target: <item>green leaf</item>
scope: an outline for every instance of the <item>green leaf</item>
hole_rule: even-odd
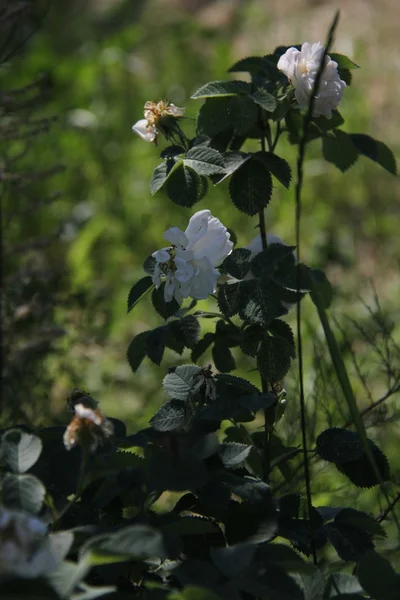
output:
[[[362,588],[375,600],[398,600],[398,596],[400,587],[400,575],[396,573],[388,560],[373,550],[368,550],[361,559],[357,567],[357,575]]]
[[[219,455],[226,468],[235,468],[241,465],[245,461],[249,454],[253,446],[237,443],[224,443],[220,445]]]
[[[384,538],[386,537],[386,533],[383,527],[372,517],[366,513],[352,508],[344,508],[339,511],[335,517],[334,522],[337,523],[347,524],[367,532],[372,535]]]
[[[185,346],[190,349],[194,348],[197,344],[199,340],[200,332],[200,326],[198,320],[195,316],[191,315],[187,315],[179,321],[180,326],[181,334],[183,338]]]
[[[217,135],[227,130],[232,128],[228,110],[231,98],[215,98],[206,100],[200,109],[197,118],[197,130],[198,134],[203,134],[212,138]]]
[[[171,592],[168,596],[168,600],[221,600],[220,596],[212,591],[209,587],[204,588],[200,586],[194,585],[188,585],[181,591],[177,591]]]
[[[390,471],[388,462],[386,457],[383,453],[372,441],[367,438],[367,442],[369,447],[369,452],[366,451],[365,444],[358,432],[353,432],[338,428],[331,428],[321,433],[317,440],[317,451],[321,458],[330,462],[334,462],[339,471],[346,475],[357,487],[371,487],[380,483],[380,479],[383,481],[390,479]],[[370,462],[369,454],[372,454],[377,472]]]
[[[163,380],[163,387],[166,393],[172,398],[182,400],[187,400],[188,397],[193,386],[193,379],[201,372],[201,368],[195,365],[183,365],[177,367],[175,371],[166,375]]]
[[[0,454],[3,458],[11,470],[17,473],[24,473],[30,469],[37,461],[42,451],[42,443],[40,438],[35,435],[16,429],[10,429],[4,433],[1,439]]]
[[[242,351],[247,355],[252,357],[256,357],[262,338],[263,340],[264,332],[263,328],[258,325],[248,325],[242,332],[242,338],[240,342],[240,347]]]
[[[128,313],[130,312],[143,296],[151,290],[154,285],[152,281],[152,277],[146,276],[137,282],[131,289],[128,296]]]
[[[339,127],[344,124],[344,119],[341,114],[337,110],[333,110],[332,115],[330,119],[324,116],[313,117],[312,124],[316,125],[319,130],[326,132],[335,129]]]
[[[342,573],[332,573],[329,577],[325,588],[324,599],[333,598],[337,599],[343,596],[343,600],[347,595],[349,600],[351,600],[352,596],[362,592],[361,587],[356,577],[354,576]]]
[[[164,527],[164,530],[168,530],[170,527],[172,531],[182,536],[189,535],[205,535],[219,532],[220,530],[218,526],[215,522],[208,519],[196,516],[184,516],[173,522],[170,526]]]
[[[200,175],[211,175],[225,172],[223,156],[216,150],[207,146],[200,145],[194,147],[189,150],[184,161],[184,165],[191,168]]]
[[[282,339],[269,336],[266,336],[261,343],[257,358],[257,362],[258,368],[262,376],[266,381],[273,382],[281,381],[290,368],[292,351],[286,341]]]
[[[240,280],[244,278],[248,272],[250,267],[251,258],[252,256],[251,251],[245,248],[238,248],[233,250],[229,256],[225,260],[223,264],[223,271],[229,273],[233,277]]]
[[[235,63],[227,72],[242,72],[257,73],[262,70],[265,62],[265,57],[248,57],[243,59],[242,59]]]
[[[235,96],[230,99],[228,107],[228,114],[229,120],[233,127],[236,135],[247,135],[249,132],[259,120],[259,109],[249,96]]]
[[[133,371],[136,372],[143,360],[147,355],[147,338],[150,332],[151,331],[146,331],[137,335],[130,343],[127,351],[127,355],[128,361]]]
[[[198,362],[199,358],[203,355],[213,342],[215,337],[214,333],[206,333],[203,339],[199,340],[195,347],[192,350],[191,358],[194,363]]]
[[[229,284],[225,284],[218,286],[218,305],[221,311],[225,316],[230,317],[236,315],[255,289],[255,285],[254,281],[240,281],[237,283]]]
[[[167,194],[172,201],[181,206],[190,207],[204,196],[204,184],[194,169],[181,163],[168,178],[167,185]]]
[[[395,158],[391,150],[384,143],[377,140],[366,134],[350,134],[352,141],[358,152],[376,162],[389,172],[396,176],[397,170]]]
[[[251,216],[255,215],[267,206],[270,200],[272,192],[272,180],[271,175],[264,165],[257,160],[251,159],[245,163],[238,169],[232,175],[229,186],[230,195],[234,205],[242,212]]]
[[[327,535],[329,540],[334,547],[339,557],[346,562],[355,562],[368,550],[374,547],[370,534],[367,532],[346,524],[333,522],[324,526],[324,530]]]
[[[340,130],[335,129],[332,134],[329,134],[322,138],[322,146],[324,157],[327,161],[332,163],[340,170],[344,172],[355,163],[359,155],[350,135]]]
[[[212,351],[212,355],[215,366],[217,370],[223,373],[228,373],[236,369],[236,363],[231,351],[227,345],[222,341],[216,341],[213,347]]]
[[[236,171],[242,165],[250,159],[252,155],[241,152],[227,152],[223,155],[225,166],[225,174],[220,176],[216,176],[212,178],[215,185],[219,184]]]
[[[242,576],[235,584],[239,589],[252,597],[261,598],[265,600],[304,600],[304,596],[302,591],[291,576],[286,573],[282,568],[277,565],[260,569],[260,567],[254,565],[246,572],[246,576]]]
[[[284,187],[289,188],[291,179],[291,169],[287,161],[282,158],[271,152],[257,152],[254,156],[264,164],[267,169],[271,172],[273,176],[277,178]]]
[[[46,490],[42,483],[34,476],[29,474],[19,475],[7,473],[2,480],[2,502],[7,508],[20,509],[36,514],[41,510]]]
[[[172,145],[163,149],[161,153],[160,152],[160,157],[164,159],[172,159],[176,157],[185,153],[185,148],[182,146],[176,145]]]
[[[215,81],[207,83],[197,90],[191,97],[193,99],[219,97],[234,96],[238,94],[249,94],[251,91],[251,84],[241,81],[234,80],[232,81]]]
[[[166,320],[170,317],[176,314],[180,307],[180,306],[174,297],[170,302],[165,302],[164,294],[165,282],[163,282],[159,288],[154,288],[151,295],[153,306],[157,312],[162,318]]]
[[[159,366],[162,360],[166,344],[167,336],[167,329],[164,325],[151,331],[149,331],[146,340],[146,351],[147,355],[153,363]]]
[[[155,430],[164,432],[169,431],[173,431],[184,430],[187,423],[187,416],[186,405],[184,401],[174,399],[165,403],[160,408],[150,420],[150,424]]]
[[[242,543],[226,547],[215,548],[211,549],[210,554],[211,559],[215,565],[224,576],[232,579],[238,576],[250,566],[256,551],[256,546],[248,544]]]
[[[167,558],[167,553],[165,549],[163,537],[160,532],[146,525],[132,525],[121,529],[115,533],[99,535],[91,539],[81,547],[80,556],[84,556],[88,563],[93,565],[98,564],[104,564],[104,558],[111,557],[116,557],[115,562],[121,562],[121,559],[138,559],[153,558],[157,557],[163,560]]]
[[[284,321],[278,319],[273,321],[269,324],[268,329],[275,337],[279,337],[286,341],[288,345],[291,349],[291,358],[296,358],[296,346],[295,341],[294,334],[290,326]]]
[[[242,318],[249,321],[254,324],[258,324],[263,326],[267,326],[275,319],[287,313],[287,310],[282,306],[278,286],[267,278],[261,277],[251,281],[253,285],[251,293],[247,298],[247,302],[240,312]]]
[[[311,298],[314,304],[317,305],[316,295],[318,295],[318,302],[326,309],[330,307],[333,299],[333,291],[332,286],[329,281],[325,274],[322,270],[315,269],[311,269],[310,274],[311,272]]]
[[[262,88],[258,88],[256,91],[249,96],[256,104],[268,112],[272,112],[276,109],[277,103],[275,97],[271,94]]]
[[[314,567],[303,560],[303,559],[295,550],[288,546],[282,544],[270,543],[264,543],[259,546],[257,550],[257,559],[261,559],[264,564],[269,565],[277,565],[285,569],[285,571],[291,571],[305,573],[314,573]]]
[[[183,164],[183,160],[177,160],[176,162],[173,160],[167,160],[167,161],[157,166],[153,173],[152,178],[150,184],[150,190],[152,195],[155,195],[163,186],[175,169]]]
[[[337,62],[339,68],[344,69],[355,69],[360,68],[360,67],[345,55],[337,53],[330,53],[330,56],[333,61]]]

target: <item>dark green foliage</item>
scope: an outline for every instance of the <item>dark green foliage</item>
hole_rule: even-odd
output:
[[[170,302],[165,302],[164,295],[165,281],[157,288],[153,289],[151,298],[152,300],[153,306],[158,313],[162,318],[167,319],[172,316],[176,314],[180,307],[176,300],[173,298]]]
[[[390,173],[396,176],[397,170],[396,162],[392,152],[387,145],[365,134],[350,134],[351,139],[358,152],[371,159],[379,164]]]
[[[343,172],[352,166],[356,161],[359,154],[354,144],[350,135],[340,130],[336,129],[331,133],[330,133],[323,138],[323,150],[324,158],[335,165]]]
[[[270,171],[259,161],[254,158],[244,163],[241,167],[234,172],[230,180],[229,189],[230,194],[233,204],[242,212],[251,216],[256,214],[267,206],[270,200],[272,192],[272,181]]]
[[[146,276],[137,282],[131,289],[128,296],[128,312],[143,298],[145,294],[149,292],[153,285],[151,276]]]
[[[370,462],[360,435],[356,432],[353,432],[338,428],[331,428],[323,432],[317,439],[317,451],[321,458],[335,464],[338,469],[352,481],[357,487],[371,487],[389,479],[390,475],[389,465],[386,457],[378,447],[370,440],[368,440],[369,446],[373,456],[378,473],[376,473],[374,467]]]

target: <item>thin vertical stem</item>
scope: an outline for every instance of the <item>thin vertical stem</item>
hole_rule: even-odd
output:
[[[339,12],[337,12],[330,28],[327,42],[315,80],[307,112],[304,119],[302,136],[300,140],[297,164],[297,179],[295,195],[296,209],[296,240],[298,264],[297,275],[297,293],[300,289],[300,264],[301,248],[300,244],[301,240],[301,195],[303,183],[303,168],[307,139],[308,129],[312,119],[314,105],[317,92],[324,68],[325,58],[329,50],[333,40],[333,36],[339,19]],[[302,442],[303,447],[304,473],[307,501],[308,517],[310,522],[311,542],[312,555],[314,564],[317,565],[317,557],[315,541],[312,525],[312,500],[310,470],[307,443],[306,418],[305,395],[304,390],[303,367],[302,339],[301,328],[301,303],[297,300],[297,336],[299,383],[301,418]]]

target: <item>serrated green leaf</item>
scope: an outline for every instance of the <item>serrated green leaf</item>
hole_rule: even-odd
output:
[[[372,517],[366,513],[352,508],[344,508],[339,511],[335,517],[334,522],[337,523],[347,524],[367,532],[372,535],[384,538],[386,537],[386,533],[383,527]]]
[[[213,342],[215,337],[213,333],[206,333],[203,339],[199,340],[195,347],[192,349],[191,360],[196,363],[199,359],[210,346]]]
[[[129,293],[128,298],[128,314],[132,310],[137,303],[143,298],[145,294],[152,290],[154,286],[152,279],[149,275],[140,280],[135,284],[134,284]]]
[[[185,153],[185,148],[182,146],[176,145],[172,145],[163,149],[161,153],[160,152],[160,157],[167,160],[175,157]]]
[[[244,278],[248,272],[250,268],[250,264],[252,256],[251,251],[245,248],[235,248],[231,253],[225,260],[223,264],[223,271],[230,274],[233,277],[240,280]]]
[[[229,347],[225,344],[217,340],[214,344],[212,351],[212,355],[215,366],[218,371],[222,373],[228,373],[236,369],[236,363],[231,351]]]
[[[263,326],[267,326],[275,319],[287,313],[287,310],[282,306],[280,297],[278,293],[278,286],[267,278],[260,277],[252,281],[254,284],[251,296],[248,296],[245,305],[241,308],[240,313],[243,319],[247,320],[254,324],[258,324]]]
[[[281,338],[275,338],[267,335],[261,343],[257,356],[257,363],[259,371],[265,380],[271,382],[276,382],[281,380],[285,376],[289,369],[291,364],[291,350],[289,344]]]
[[[143,264],[143,268],[146,273],[151,276],[153,277],[156,264],[156,259],[151,255],[150,254],[145,260]]]
[[[34,476],[29,474],[20,475],[8,473],[3,477],[1,491],[3,504],[8,508],[25,510],[25,511],[36,514],[41,510],[46,490],[41,481]]]
[[[180,320],[180,328],[185,345],[187,348],[192,349],[195,347],[199,340],[200,332],[200,326],[198,320],[195,316],[191,315],[187,315]]]
[[[254,291],[256,285],[254,280],[248,281],[240,281],[236,283],[229,284],[225,284],[218,286],[218,305],[221,311],[225,316],[230,317],[236,315]]]
[[[340,130],[336,129],[332,133],[322,138],[322,146],[324,158],[336,166],[340,170],[344,172],[355,163],[359,155],[357,149],[353,143],[350,135]]]
[[[185,402],[174,399],[163,404],[151,419],[150,424],[155,430],[164,432],[171,431],[183,431],[187,423],[187,414]]]
[[[357,567],[357,575],[362,588],[375,600],[398,600],[398,595],[400,587],[400,575],[396,573],[388,560],[373,550],[370,550],[363,555]]]
[[[167,338],[167,326],[162,326],[148,332],[146,339],[146,353],[147,355],[153,363],[159,366],[161,363],[164,354]]]
[[[265,90],[261,88],[259,88],[249,96],[256,104],[268,112],[272,112],[276,109],[277,103],[275,97],[271,94]]]
[[[271,322],[268,327],[268,330],[273,333],[274,336],[277,336],[285,340],[291,349],[291,358],[296,358],[296,346],[295,341],[294,334],[289,324],[284,321],[278,319]]]
[[[185,157],[184,164],[186,167],[190,167],[200,175],[211,175],[225,172],[223,156],[218,151],[210,147],[201,145],[199,146],[195,146],[189,150]]]
[[[256,551],[256,546],[243,543],[227,547],[213,548],[210,553],[211,559],[215,565],[224,576],[230,579],[237,577],[250,566]]]
[[[163,528],[167,530],[170,528],[173,532],[183,536],[188,535],[205,535],[215,533],[221,531],[215,522],[203,517],[195,516],[181,516],[178,520],[174,521],[171,525]]]
[[[242,81],[235,80],[231,81],[215,81],[207,83],[197,90],[191,97],[193,99],[232,96],[239,94],[249,94],[251,91],[251,86],[249,83]]]
[[[173,160],[167,160],[167,161],[157,166],[153,173],[150,183],[150,190],[152,195],[155,195],[164,185],[174,170],[183,164],[182,160],[175,161]]]
[[[150,332],[151,331],[146,331],[137,335],[130,343],[127,351],[127,355],[128,361],[133,371],[136,372],[143,360],[147,355],[147,338]]]
[[[392,174],[397,175],[397,168],[395,158],[388,146],[366,134],[350,134],[353,143],[359,153],[367,157],[381,165],[386,170]]]
[[[262,338],[263,340],[264,332],[263,328],[258,325],[250,325],[245,328],[242,333],[242,338],[240,342],[240,347],[242,351],[249,356],[256,357]]]
[[[230,98],[228,106],[228,114],[229,120],[233,127],[236,135],[245,135],[252,129],[259,119],[259,110],[257,106],[249,96],[235,96]]]
[[[353,79],[351,71],[347,69],[338,69],[338,73],[340,78],[341,79],[345,82],[347,86],[350,86],[352,82],[352,78]]]
[[[274,177],[288,189],[290,185],[291,177],[291,170],[290,166],[287,161],[282,158],[271,152],[257,152],[254,156],[264,164],[267,169],[271,172]]]
[[[330,308],[333,298],[333,291],[332,286],[329,281],[325,274],[322,270],[316,269],[311,269],[311,298],[314,304],[317,304],[316,295],[318,295],[318,300],[325,309]]]
[[[224,155],[225,171],[225,175],[216,176],[212,178],[214,185],[219,184],[235,172],[242,165],[250,159],[252,155],[241,152],[226,152]]]
[[[360,67],[345,55],[338,53],[330,53],[331,60],[335,61],[338,65],[339,68],[346,69],[356,69],[360,68]]]
[[[208,473],[203,461],[188,453],[179,457],[175,457],[168,454],[162,449],[156,446],[152,446],[149,450],[148,485],[149,490],[179,491],[196,490],[205,486],[208,480]]]
[[[189,394],[193,386],[193,379],[201,372],[201,368],[195,365],[180,365],[173,372],[166,375],[163,380],[163,387],[166,393],[172,398],[183,400],[187,400]]]
[[[231,130],[232,126],[229,115],[228,110],[230,98],[217,98],[207,99],[200,109],[197,118],[197,134],[203,134],[212,138],[227,130]],[[231,139],[231,133],[228,138]]]
[[[172,201],[181,206],[190,207],[204,196],[204,184],[195,170],[190,167],[183,164],[183,162],[169,175],[167,182],[167,192],[168,196]]]
[[[324,526],[324,530],[327,535],[329,540],[334,547],[339,557],[346,562],[355,562],[368,550],[374,547],[370,534],[365,531],[356,528],[346,524],[333,522]]]
[[[324,116],[313,117],[312,122],[314,124],[318,127],[317,128],[325,132],[335,129],[339,128],[344,123],[344,119],[341,114],[337,110],[333,110],[332,115],[330,119]]]
[[[121,556],[125,559],[132,558],[140,559],[157,557],[163,559],[167,558],[167,553],[165,549],[163,537],[160,532],[146,525],[134,525],[125,527],[114,533],[108,534],[103,534],[90,539],[87,543],[82,546],[80,550],[80,556],[85,558],[88,564],[103,564],[102,558],[117,556],[119,559],[121,563]]]
[[[42,444],[41,440],[38,436],[16,429],[10,429],[4,433],[1,439],[0,454],[3,458],[11,470],[17,473],[24,473],[30,469],[37,461],[42,451]]]
[[[166,303],[164,295],[165,281],[158,288],[154,288],[152,292],[152,300],[153,306],[157,312],[162,318],[166,320],[170,317],[176,314],[180,308],[180,306],[174,298],[170,301]]]
[[[238,210],[252,216],[264,209],[268,204],[270,200],[272,192],[272,180],[271,175],[264,165],[257,160],[252,159],[245,163],[238,169],[232,175],[229,186],[229,190],[232,201]]]
[[[220,457],[226,468],[236,468],[244,462],[248,456],[253,446],[237,443],[225,443],[221,444],[218,452]]]

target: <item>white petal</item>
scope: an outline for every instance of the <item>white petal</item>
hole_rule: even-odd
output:
[[[196,242],[206,233],[208,225],[208,221],[211,216],[210,210],[203,210],[197,212],[190,218],[188,226],[185,231],[186,236],[188,240],[188,245],[187,249],[191,250]]]
[[[156,127],[153,125],[149,125],[147,119],[142,119],[135,123],[135,124],[131,129],[140,136],[144,140],[149,142],[153,142],[156,138],[158,133]]]
[[[163,237],[172,244],[186,248],[188,241],[187,237],[183,231],[176,227],[172,227],[174,228],[170,228],[165,232]]]
[[[199,211],[202,213],[197,222],[198,228],[196,231],[194,224],[189,223],[187,231],[187,236],[189,239],[188,249],[192,250],[194,254],[194,258],[199,259],[203,257],[208,257],[213,267],[218,265],[232,252],[233,244],[230,240],[230,235],[226,228],[217,218],[212,216],[210,211]],[[188,234],[190,226],[192,235]]]
[[[185,108],[181,108],[176,106],[172,103],[170,103],[168,107],[168,114],[175,116],[183,116],[185,111]]]
[[[213,266],[207,257],[200,258],[202,259],[194,261],[195,273],[191,281],[192,284],[191,289],[191,297],[198,300],[205,299],[216,290],[216,283],[220,273]]]

